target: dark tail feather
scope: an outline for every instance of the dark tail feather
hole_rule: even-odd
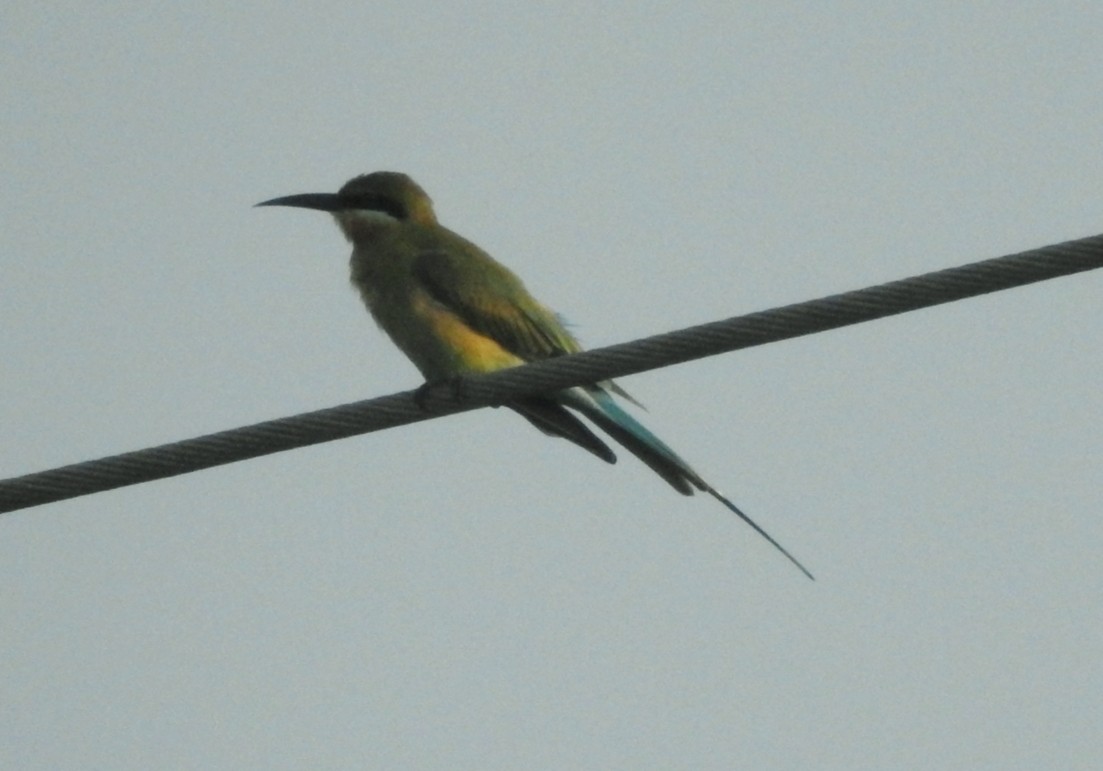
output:
[[[581,421],[557,402],[545,398],[531,397],[510,402],[507,406],[513,409],[544,433],[565,438],[611,464],[616,462],[616,456],[608,446],[599,438]]]
[[[563,393],[564,403],[577,409],[615,440],[643,462],[679,492],[685,495],[692,495],[694,487],[704,491],[708,486],[686,462],[653,433],[620,407],[609,394],[601,390],[576,388]]]
[[[681,493],[690,496],[695,488],[708,493],[735,514],[773,546],[809,578],[815,580],[810,572],[769,534],[721,493],[706,482],[665,443],[618,405],[609,394],[599,389],[574,388],[560,394],[564,402],[580,411]]]
[[[772,545],[803,573],[810,579],[814,581],[815,577],[791,554],[753,520],[743,512],[721,493],[706,483],[703,489],[724,505]]]

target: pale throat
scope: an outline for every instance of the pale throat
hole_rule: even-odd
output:
[[[394,226],[400,222],[396,217],[381,211],[368,209],[350,209],[332,213],[334,218],[348,240],[355,242],[359,236],[369,235]]]

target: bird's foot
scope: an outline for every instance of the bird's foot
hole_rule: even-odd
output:
[[[421,410],[427,410],[427,403],[430,398],[435,396],[439,397],[441,390],[447,388],[453,402],[463,402],[466,398],[465,380],[461,376],[457,375],[443,380],[428,381],[415,390],[413,397],[415,403]]]

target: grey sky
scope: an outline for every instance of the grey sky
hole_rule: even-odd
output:
[[[482,411],[0,517],[0,766],[13,769],[284,768],[1091,768],[1103,751],[1103,605],[1101,275],[1087,274],[633,377],[624,385],[650,407],[643,420],[805,562],[821,580],[813,584],[711,499],[683,499],[627,454],[612,468],[504,411]],[[334,189],[351,175],[378,169],[406,170],[433,195],[440,218],[517,271],[537,296],[566,315],[586,345],[606,344],[1103,231],[1103,61],[1098,54],[1099,3],[904,3],[518,4],[102,5],[9,3],[0,13],[0,265],[0,476],[5,477],[413,387],[418,374],[372,325],[346,281],[348,248],[327,216],[249,207],[275,195]]]

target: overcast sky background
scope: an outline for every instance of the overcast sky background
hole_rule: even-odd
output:
[[[623,385],[650,407],[644,421],[803,560],[820,580],[812,583],[710,498],[681,498],[628,454],[612,468],[503,410],[485,410],[6,515],[0,518],[0,766],[13,769],[580,768],[1094,768],[1103,750],[1103,491],[1103,273],[1090,273],[632,377]],[[433,195],[440,218],[519,272],[535,295],[567,316],[585,345],[602,345],[1103,232],[1103,6],[1098,3],[557,3],[101,4],[9,2],[0,12],[0,326],[0,474],[2,478],[415,387],[418,373],[372,324],[347,282],[347,245],[326,215],[249,207],[275,195],[334,190],[351,175],[383,168],[408,172]]]

